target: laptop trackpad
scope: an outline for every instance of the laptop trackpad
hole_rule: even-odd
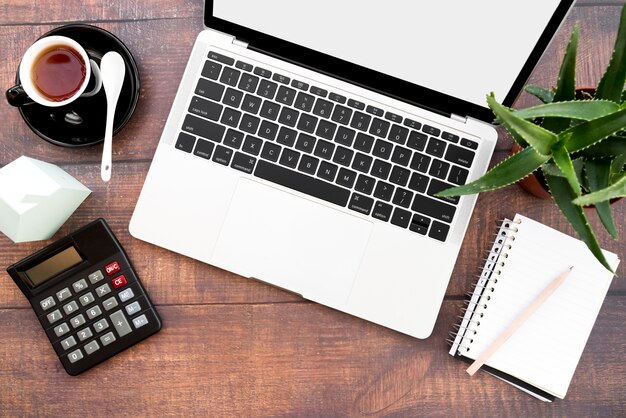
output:
[[[372,226],[370,222],[252,180],[242,178],[239,182],[221,231],[212,259],[213,264],[247,277],[255,278],[298,293],[309,299],[340,307],[346,303],[362,257],[366,248]]]

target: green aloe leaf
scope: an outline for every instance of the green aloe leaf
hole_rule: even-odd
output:
[[[581,239],[588,247],[602,265],[610,271],[614,273],[610,266],[605,258],[603,253],[585,214],[583,208],[572,203],[572,200],[576,197],[567,180],[561,177],[545,175],[551,193],[558,207],[574,228]]]
[[[565,145],[569,152],[574,152],[582,150],[612,135],[626,127],[626,107],[618,111],[599,118],[581,123],[559,134],[559,140],[569,136],[565,142]]]
[[[555,163],[566,179],[577,196],[581,196],[581,187],[569,154],[562,143],[560,143],[553,148],[553,159]]]
[[[580,154],[587,158],[593,158],[612,157],[624,155],[626,154],[626,138],[613,135],[594,145],[583,150]]]
[[[609,185],[611,166],[612,161],[608,158],[603,159],[589,160],[585,162],[585,172],[588,186],[591,192],[595,192],[607,187]],[[596,211],[604,227],[613,239],[618,239],[618,234],[614,222],[610,208],[610,201],[606,200],[595,204]]]
[[[596,90],[596,98],[604,99],[618,102],[621,100],[622,94],[626,80],[626,6],[623,6],[621,14],[620,23],[612,55],[606,70],[600,81]]]
[[[569,118],[583,120],[592,120],[609,114],[615,112],[620,109],[620,106],[614,102],[601,100],[589,100],[585,101],[580,101],[558,102],[551,103],[514,111],[514,115],[521,118],[529,120],[548,117]]]
[[[551,154],[551,147],[556,143],[558,139],[557,135],[531,122],[525,120],[514,115],[512,111],[501,105],[496,101],[493,92],[486,97],[489,106],[497,117],[511,134],[516,135],[522,138],[536,150],[541,154],[548,156]]]
[[[444,190],[435,195],[439,197],[456,196],[472,194],[493,190],[509,185],[525,177],[537,169],[544,163],[550,159],[550,157],[541,155],[531,147],[529,147],[509,157],[499,164],[494,167],[480,178],[471,183]]]
[[[528,85],[523,89],[528,93],[536,97],[540,100],[545,104],[553,102],[554,98],[554,91],[537,86],[533,85]]]
[[[610,175],[610,184],[614,183],[619,180],[617,177],[623,174],[624,167],[626,164],[626,152],[623,153],[614,158],[611,164]]]
[[[601,202],[616,198],[625,197],[626,195],[626,176],[622,176],[618,181],[609,186],[597,191],[579,197],[574,200],[574,204],[582,206],[589,205],[595,205]]]

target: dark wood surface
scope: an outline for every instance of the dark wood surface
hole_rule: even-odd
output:
[[[30,132],[15,109],[0,100],[0,167],[23,155],[58,164],[94,191],[54,238],[59,238],[96,217],[105,217],[122,242],[165,322],[162,332],[77,378],[65,374],[25,298],[3,269],[0,273],[0,416],[160,416],[181,415],[222,416],[626,416],[626,282],[623,265],[611,287],[565,399],[547,405],[481,372],[470,379],[463,364],[449,356],[446,340],[498,220],[517,211],[567,233],[574,233],[551,202],[534,199],[516,186],[480,196],[432,337],[418,340],[310,302],[270,286],[246,279],[130,238],[128,223],[197,33],[202,29],[202,0],[104,1],[99,2],[6,0],[0,3],[0,84],[4,90],[12,85],[21,55],[36,38],[52,28],[68,22],[87,22],[107,29],[122,39],[133,53],[140,67],[142,86],[138,108],[128,126],[114,139],[114,178],[107,186],[99,180],[100,146],[76,151],[49,145]],[[578,2],[530,79],[545,88],[553,84],[568,35],[576,21],[582,26],[578,66],[578,85],[595,85],[608,61],[623,1],[585,1]],[[15,244],[0,233],[0,266],[7,266],[45,245],[41,242]],[[614,242],[605,234],[600,234],[601,244],[624,258],[626,241]],[[621,237],[625,234],[626,202],[613,205]],[[502,135],[492,162],[503,160],[511,146],[510,139]],[[533,103],[530,97],[522,95],[516,106]],[[592,225],[599,229],[599,221],[592,215]]]

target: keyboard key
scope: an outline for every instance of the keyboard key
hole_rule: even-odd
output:
[[[244,133],[233,129],[228,129],[224,138],[223,144],[233,148],[238,149],[240,148],[244,138]]]
[[[445,142],[434,138],[430,138],[426,149],[426,153],[438,157],[443,157],[446,146]]]
[[[288,107],[283,107],[279,117],[279,122],[285,125],[293,127],[295,126],[299,115],[299,112],[293,109],[287,108]]]
[[[274,121],[278,118],[281,106],[278,104],[267,100],[264,101],[259,114],[262,117]]]
[[[316,131],[316,135],[329,140],[333,139],[335,132],[337,128],[337,125],[324,119],[320,120]]]
[[[239,89],[246,91],[250,93],[254,93],[256,90],[259,82],[259,78],[251,74],[244,74],[241,78],[241,79],[238,86]]]
[[[287,84],[288,85],[290,81],[290,78],[280,74],[276,73],[275,73],[272,78],[273,80],[283,84]]]
[[[449,175],[447,180],[457,185],[464,185],[467,179],[469,171],[460,167],[456,166],[451,166]]]
[[[240,171],[244,172],[248,174],[252,174],[256,160],[256,158],[246,155],[240,152],[236,152],[232,161],[231,167]]]
[[[333,157],[333,162],[346,166],[350,166],[354,152],[350,149],[340,146],[338,146]]]
[[[426,172],[430,163],[431,159],[431,157],[425,155],[417,152],[415,152],[411,163],[411,168],[418,171],[422,172]]]
[[[458,146],[451,144],[448,149],[445,155],[446,160],[468,168],[470,167],[473,161],[474,156],[474,152]]]
[[[299,92],[295,102],[294,107],[300,110],[307,112],[311,111],[315,100],[314,96],[307,94],[303,92]]]
[[[364,131],[367,131],[369,124],[371,120],[371,116],[368,115],[360,112],[355,112],[355,113],[350,124],[351,127],[357,129]]]
[[[391,159],[392,163],[393,162],[407,167],[411,159],[412,151],[406,148],[400,146],[396,146],[393,152]]]
[[[408,129],[395,124],[391,128],[388,138],[389,140],[401,145],[404,145],[407,139],[409,133]]]
[[[449,231],[450,226],[436,221],[434,221],[432,226],[428,235],[432,238],[436,239],[440,241],[445,241],[447,237],[447,235]]]
[[[384,111],[382,109],[375,107],[371,105],[368,105],[366,108],[366,112],[372,114],[376,116],[381,117],[384,115]]]
[[[303,155],[298,166],[298,170],[311,175],[315,175],[320,160],[316,158],[307,155]]]
[[[199,115],[212,120],[217,121],[222,113],[223,106],[217,103],[194,96],[191,101],[188,111],[197,115]]]
[[[256,176],[283,186],[338,205],[344,207],[347,203],[351,193],[346,189],[291,170],[260,160],[254,174]],[[320,169],[322,171],[322,166],[327,163],[322,162]]]
[[[448,173],[449,168],[450,164],[440,160],[434,160],[429,171],[430,175],[441,179],[445,179]]]
[[[257,92],[258,95],[264,98],[271,100],[273,99],[277,89],[278,85],[271,81],[266,80],[262,80],[259,85]]]
[[[379,139],[377,139],[372,152],[374,155],[380,158],[387,159],[391,156],[393,145],[392,143]]]
[[[276,101],[277,101],[285,105],[290,106],[293,104],[296,94],[296,90],[289,88],[285,86],[281,86],[278,90],[277,96],[276,97]]]
[[[290,147],[294,145],[297,135],[297,131],[285,127],[281,127],[278,135],[276,141],[279,143]]]
[[[224,111],[222,117],[220,121],[223,124],[233,127],[238,127],[239,123],[242,113],[234,109],[228,108],[228,107],[224,109]]]
[[[210,51],[208,55],[208,58],[231,66],[235,63],[234,59],[215,52],[214,51]]]
[[[296,168],[298,161],[300,157],[300,153],[299,152],[288,149],[283,149],[279,162],[282,165],[292,168]]]
[[[371,177],[367,176],[361,173],[358,178],[355,186],[355,190],[365,194],[371,194],[374,188],[375,183],[375,179]]]
[[[262,158],[275,162],[277,162],[279,157],[280,152],[282,148],[278,145],[269,142],[265,142],[261,153],[261,158]]]
[[[409,180],[410,174],[410,170],[397,166],[393,166],[389,179],[389,181],[393,183],[401,186],[405,186]]]
[[[374,201],[372,198],[358,194],[359,193],[353,193],[349,203],[348,208],[357,212],[361,213],[365,215],[369,215],[371,211]]]
[[[351,99],[349,99],[348,102],[348,106],[352,107],[359,110],[364,110],[365,108],[365,104],[361,102]]]
[[[260,153],[263,142],[262,140],[251,135],[247,135],[245,140],[243,144],[242,151],[256,156]]]
[[[336,105],[331,118],[335,122],[340,123],[346,125],[348,124],[352,115],[352,110],[344,106]]]
[[[310,135],[304,134],[305,133],[300,133],[296,142],[295,148],[303,152],[312,153],[314,149],[316,138]]]
[[[355,182],[357,173],[353,171],[349,170],[345,168],[341,168],[337,176],[336,183],[340,185],[351,189]]]
[[[399,115],[390,112],[386,112],[385,115],[385,119],[398,124],[402,122],[403,118]]]
[[[201,72],[202,76],[213,80],[217,80],[219,76],[220,72],[222,68],[222,65],[212,61],[206,61]]]
[[[428,134],[436,137],[440,135],[440,129],[433,127],[429,125],[423,125],[422,127],[422,131]]]
[[[175,147],[180,150],[190,153],[193,149],[193,147],[195,143],[195,137],[185,133],[180,132]]]
[[[230,68],[226,67],[222,72],[222,74],[220,78],[220,82],[232,86],[236,86],[239,79],[241,73],[240,71],[233,68]]]
[[[424,195],[416,194],[411,208],[413,211],[421,213],[435,219],[449,223],[452,221],[456,208],[448,204]]]
[[[308,91],[309,87],[309,85],[305,83],[294,79],[291,84],[291,86],[301,90]]]
[[[313,94],[321,97],[325,97],[328,95],[328,91],[316,86],[311,86],[310,90],[309,91]]]
[[[270,122],[266,120],[263,120],[259,129],[258,134],[260,137],[271,140],[273,141],[276,137],[279,127],[277,124]]]
[[[429,226],[430,226],[431,219],[418,214],[414,214],[409,227],[410,231],[416,232],[422,235],[426,235]]]
[[[253,70],[253,66],[252,65],[241,61],[237,61],[235,65],[236,68],[246,71],[251,71]]]
[[[335,142],[336,142],[349,147],[352,146],[352,143],[355,136],[355,131],[342,126],[340,126],[335,137]]]
[[[471,149],[476,150],[478,147],[478,143],[465,138],[462,138],[460,142],[460,144]]]
[[[210,159],[212,154],[215,147],[214,143],[200,139],[199,138],[194,151],[194,155],[201,157],[201,158]]]
[[[418,173],[413,173],[409,184],[409,188],[417,192],[423,193],[426,191],[429,180],[429,177]]]
[[[261,98],[247,94],[246,94],[243,101],[241,108],[243,111],[254,114],[258,113],[262,100]]]
[[[459,142],[459,136],[444,131],[441,135],[441,138],[450,142],[456,143]]]
[[[260,118],[256,117],[249,114],[244,114],[241,121],[239,128],[240,129],[248,133],[254,134],[256,133],[260,123]]]
[[[243,96],[243,92],[230,88],[228,88],[225,93],[222,102],[227,105],[232,107],[237,108],[240,106]]]
[[[424,150],[428,139],[427,135],[420,133],[416,131],[411,131],[408,140],[407,146],[413,149],[420,151]]]
[[[336,165],[323,161],[322,160],[320,167],[318,171],[317,176],[323,179],[331,182],[334,181],[338,168]],[[345,207],[345,203],[341,205]]]
[[[224,146],[218,145],[214,153],[212,160],[217,163],[224,165],[229,165],[231,159],[233,154],[233,150]]]
[[[372,122],[369,132],[369,133],[379,137],[384,138],[386,137],[389,130],[390,124],[390,123],[384,120],[377,118],[375,118]]]
[[[199,81],[195,91],[195,93],[199,95],[210,99],[219,102],[225,89],[223,85],[201,78]]]
[[[318,118],[308,114],[302,113],[298,122],[297,128],[305,132],[312,133],[314,132],[318,121]]]
[[[322,140],[318,140],[315,148],[314,155],[318,157],[330,160],[335,149],[335,145],[330,142]]]
[[[414,120],[407,118],[406,118],[403,123],[406,126],[412,129],[420,130],[418,129],[420,129],[422,125],[418,122]]]
[[[411,214],[410,212],[397,207],[396,207],[394,211],[393,215],[391,219],[391,223],[402,228],[407,228],[410,222],[411,218]]]
[[[383,202],[377,201],[374,206],[372,216],[377,219],[387,222],[390,218],[392,211],[393,207],[388,204]]]
[[[382,181],[378,181],[376,185],[373,195],[377,198],[386,201],[390,201],[393,195],[394,187],[390,184]]]
[[[217,142],[221,142],[226,128],[223,126],[195,116],[187,115],[185,118],[183,125],[183,130],[202,137]]]
[[[313,111],[314,114],[320,116],[320,117],[329,118],[331,115],[333,107],[334,106],[332,102],[318,98],[315,104]]]
[[[346,102],[347,98],[344,96],[334,93],[331,92],[329,96],[329,99],[338,103],[343,104]]]
[[[367,153],[371,152],[374,142],[374,137],[362,133],[358,133],[354,144],[354,148],[360,151]]]
[[[437,197],[433,195],[447,189],[448,189],[454,186],[448,183],[443,182],[435,178],[433,178],[430,182],[427,192],[427,194],[441,200],[446,201],[452,204],[457,204],[461,198],[459,196],[441,197]]]
[[[360,171],[364,173],[369,173],[369,171],[373,161],[373,157],[361,153],[357,153],[352,164],[352,168],[356,170]]]
[[[414,193],[410,191],[401,188],[397,188],[393,198],[393,204],[407,208],[411,205],[411,203]]]
[[[268,70],[264,69],[260,67],[256,67],[253,72],[255,74],[265,78],[270,78],[272,74],[272,72]]]

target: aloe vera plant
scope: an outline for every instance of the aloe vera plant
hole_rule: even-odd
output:
[[[525,90],[540,99],[544,104],[520,110],[509,109],[499,104],[492,93],[487,96],[487,102],[496,117],[495,122],[502,124],[522,149],[493,168],[475,182],[441,191],[438,196],[456,196],[494,190],[515,182],[539,170],[545,179],[549,190],[558,207],[595,256],[607,269],[611,270],[602,252],[596,236],[589,223],[583,206],[594,206],[605,230],[616,240],[617,233],[610,206],[610,200],[626,196],[626,89],[626,4],[622,9],[619,28],[611,59],[593,95],[576,97],[575,68],[579,29],[575,27],[566,49],[556,85],[553,89],[546,89],[536,86],[526,86]]]

